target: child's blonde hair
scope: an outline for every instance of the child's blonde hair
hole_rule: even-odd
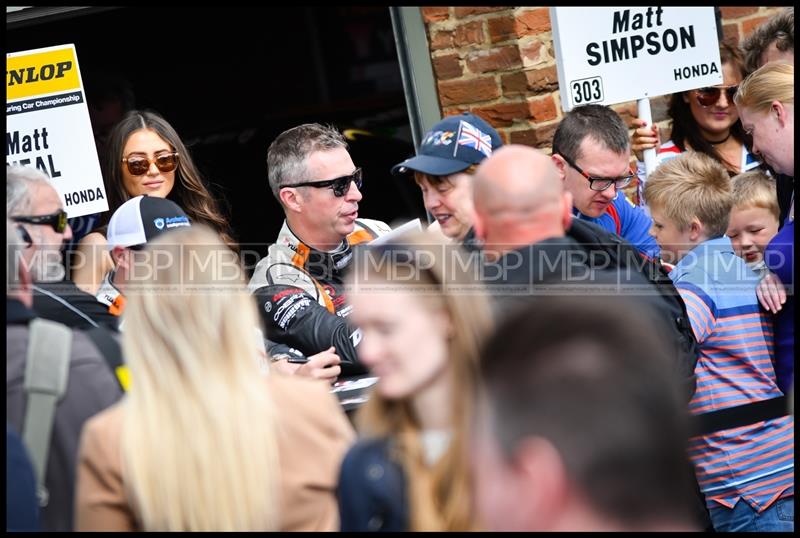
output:
[[[651,208],[657,208],[682,231],[688,228],[693,218],[697,218],[704,226],[709,238],[722,237],[727,230],[733,199],[731,191],[731,180],[726,170],[719,162],[704,154],[693,152],[686,152],[663,163],[651,174],[645,185],[644,196]]]
[[[735,175],[731,180],[732,184],[733,208],[738,209],[745,209],[753,207],[762,208],[767,210],[774,216],[776,220],[779,220],[780,212],[777,197],[775,180],[762,171],[756,170]]]

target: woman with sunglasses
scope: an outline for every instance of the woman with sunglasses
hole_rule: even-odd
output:
[[[156,112],[132,110],[114,128],[109,136],[104,173],[109,209],[101,221],[102,226],[86,236],[79,242],[72,272],[72,277],[77,286],[94,296],[108,272],[114,268],[106,247],[105,232],[107,221],[117,208],[130,199],[141,194],[170,199],[180,206],[194,223],[202,223],[208,225],[220,235],[228,247],[238,251],[238,246],[231,235],[229,227],[218,203],[211,194],[180,137],[171,125]]]
[[[457,244],[446,244],[440,235],[429,231],[403,237],[402,242],[367,248],[357,253],[351,276],[353,315],[364,336],[357,350],[362,363],[380,378],[366,404],[357,411],[356,422],[362,438],[347,454],[342,465],[338,493],[342,531],[467,531],[480,527],[471,508],[472,478],[466,452],[474,406],[474,393],[478,380],[478,350],[484,336],[490,330],[491,320],[486,296],[476,291]]]
[[[676,93],[671,96],[668,114],[672,120],[671,139],[657,148],[657,165],[689,150],[706,154],[724,166],[731,176],[757,168],[762,165],[749,150],[751,140],[742,127],[733,99],[738,86],[745,74],[743,61],[738,50],[723,42],[720,46],[720,56],[723,78],[722,85]],[[642,151],[656,147],[659,141],[658,125],[647,126],[643,120],[636,118],[631,125],[636,128],[632,136],[631,146],[638,160],[639,196],[642,206],[646,203],[642,195],[646,179]]]

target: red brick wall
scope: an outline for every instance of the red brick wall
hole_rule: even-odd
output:
[[[468,110],[481,116],[494,126],[506,142],[528,144],[549,152],[554,130],[563,114],[559,100],[556,68],[548,7],[422,7],[422,14],[425,21],[442,114],[447,115]],[[777,7],[721,7],[724,40],[736,43],[781,8]],[[651,100],[654,120],[662,127],[662,132],[668,134],[666,97]],[[613,106],[627,122],[636,114],[636,102],[629,102]]]

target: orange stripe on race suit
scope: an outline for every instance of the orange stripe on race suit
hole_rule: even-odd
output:
[[[366,230],[362,229],[361,230],[355,231],[347,236],[347,239],[350,245],[356,245],[365,242],[371,241],[373,238],[372,234]]]
[[[124,296],[120,294],[117,296],[109,307],[109,311],[112,315],[117,316],[121,315],[125,305],[126,300]]]
[[[297,245],[296,253],[292,259],[292,265],[304,270],[304,266],[310,254],[310,248],[302,242]],[[355,231],[347,236],[347,241],[351,246],[370,241],[373,239],[372,234],[365,229]],[[316,279],[312,277],[314,284],[325,303],[326,309],[335,315],[335,307],[329,295]]]
[[[298,243],[296,250],[291,263],[299,269],[305,271],[304,266],[310,254],[310,247],[302,243]],[[335,313],[335,308],[332,301],[327,293],[318,282],[315,278],[311,277],[312,280],[320,295],[323,299],[327,310],[332,313]]]
[[[309,256],[310,252],[310,248],[306,245],[302,243],[298,243],[295,250],[295,254],[292,259],[291,263],[295,266],[302,269],[304,266]]]

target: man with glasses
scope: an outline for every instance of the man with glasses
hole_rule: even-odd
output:
[[[60,208],[59,195],[44,188],[49,186],[47,177],[32,168],[27,171],[18,169],[23,167],[7,167],[7,204],[10,217],[7,221],[6,268],[7,289],[6,336],[7,425],[26,440],[28,450],[35,454],[36,467],[43,479],[43,488],[39,492],[41,531],[73,531],[75,481],[78,444],[81,430],[86,420],[119,400],[123,394],[102,354],[84,331],[70,329],[57,323],[42,323],[34,309],[34,272],[41,271],[43,266],[31,262],[43,241],[56,244],[69,234],[67,226],[58,231],[49,224],[29,223],[33,218],[54,215]],[[52,407],[48,404],[51,393],[41,387],[42,377],[37,372],[50,371],[48,360],[41,369],[30,368],[30,378],[26,379],[30,361],[41,365],[40,358],[51,357],[54,365],[58,363],[53,355],[52,332],[69,335],[59,351],[68,350],[65,368],[67,382],[62,395]],[[19,495],[17,491],[6,490],[8,495]],[[20,176],[32,177],[28,184]],[[40,325],[51,325],[50,331]],[[60,222],[52,218],[47,222]],[[35,195],[28,193],[28,186]],[[51,230],[36,230],[47,227]]]
[[[62,280],[66,275],[61,253],[64,243],[72,239],[72,231],[67,222],[67,216],[58,193],[50,184],[48,177],[41,172],[31,167],[14,166],[7,168],[7,209],[9,217],[18,224],[18,229],[28,247],[26,251],[32,277],[35,282],[50,282]]]
[[[69,279],[65,279],[66,271],[62,256],[62,248],[73,236],[59,193],[53,188],[47,175],[32,167],[10,166],[7,170],[7,213],[25,244],[24,258],[33,279],[33,310],[43,318],[60,322],[72,328],[91,329],[100,326],[116,329],[116,319],[99,306],[94,297],[82,291]]]
[[[342,276],[353,258],[351,249],[354,245],[371,240],[391,230],[384,222],[358,218],[358,204],[361,199],[362,171],[353,163],[344,138],[336,129],[318,124],[305,124],[285,131],[269,146],[267,159],[269,187],[284,210],[286,218],[275,244],[270,246],[267,257],[257,264],[248,288],[256,295],[270,340],[280,345],[270,348],[270,355],[281,371],[327,379],[338,373],[353,375],[365,373],[357,358],[355,349],[360,339],[360,332],[345,321],[351,310],[344,294]]]
[[[573,196],[566,188],[553,159],[537,149],[511,144],[498,149],[477,168],[473,181],[476,218],[475,223],[476,235],[484,242],[484,259],[503,271],[491,270],[483,271],[483,282],[491,292],[499,311],[508,312],[518,305],[530,302],[542,290],[547,290],[547,294],[584,296],[596,293],[620,294],[619,284],[626,289],[652,289],[650,283],[636,271],[626,271],[612,264],[589,244],[579,241],[572,232],[574,228],[587,229],[602,243],[611,235],[591,224],[575,222],[573,215]]]
[[[554,135],[552,158],[564,183],[566,190],[571,193],[573,200],[573,214],[576,218],[592,222],[628,240],[643,254],[655,259],[659,253],[658,245],[648,233],[653,223],[644,211],[630,202],[621,190],[630,184],[635,175],[630,164],[630,142],[627,128],[618,114],[606,106],[596,105],[585,105],[575,108],[566,115],[559,125]]]

